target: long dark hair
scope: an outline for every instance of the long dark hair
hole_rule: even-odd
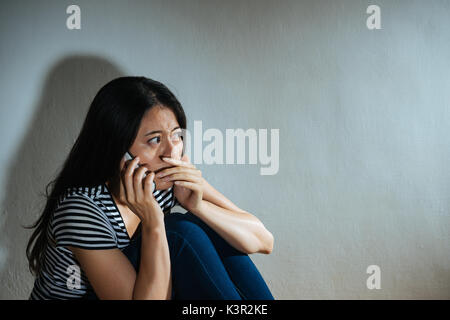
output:
[[[40,273],[43,261],[45,249],[48,244],[47,231],[51,216],[56,207],[58,198],[70,187],[93,187],[110,180],[112,194],[117,193],[120,179],[120,161],[135,139],[143,116],[151,108],[158,105],[171,109],[174,113],[181,129],[186,129],[186,119],[184,111],[180,103],[172,92],[163,83],[144,77],[120,77],[111,81],[102,87],[93,99],[80,133],[57,177],[46,186],[45,195],[47,199],[43,212],[37,221],[27,228],[35,229],[31,236],[27,245],[26,252],[31,273],[36,275]]]

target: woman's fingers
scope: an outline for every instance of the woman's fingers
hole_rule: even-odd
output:
[[[198,176],[190,173],[184,172],[178,172],[180,173],[175,173],[165,177],[166,178],[160,179],[163,181],[170,181],[177,180],[175,181],[181,180],[188,181],[192,182],[197,183],[201,182],[201,177]]]
[[[136,198],[135,191],[134,193],[133,181],[134,171],[138,163],[139,159],[140,158],[136,157],[134,159],[127,163],[127,166],[124,175],[124,179],[128,202],[133,203],[135,202]]]
[[[171,158],[167,158],[163,157],[162,160],[169,163],[174,165],[181,166],[189,168],[194,168],[196,167],[192,164],[188,162]]]
[[[136,196],[136,199],[141,199],[145,196],[144,195],[143,185],[144,173],[149,170],[146,167],[142,166],[143,167],[139,167],[139,169],[135,170],[133,178],[134,182],[133,180],[134,191]]]
[[[196,183],[185,181],[175,181],[174,183],[178,186],[184,187],[193,191],[197,193],[201,191],[201,187]]]
[[[180,172],[188,172],[194,175],[201,176],[201,172],[200,170],[195,168],[190,168],[184,167],[178,166],[180,167],[173,167],[165,169],[157,174],[156,177],[161,179],[162,178],[175,173]]]
[[[122,171],[126,163],[126,159],[125,156],[123,157],[122,158],[120,162],[120,171]]]
[[[152,171],[145,177],[143,182],[144,184],[144,192],[146,196],[153,197],[153,193],[152,190],[155,173]]]

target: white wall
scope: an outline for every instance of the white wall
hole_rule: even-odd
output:
[[[194,120],[203,120],[203,128],[256,128],[280,128],[280,170],[275,176],[259,176],[259,165],[198,165],[209,182],[242,208],[257,215],[276,238],[273,254],[252,256],[277,299],[373,299],[450,298],[450,218],[450,150],[450,78],[450,3],[446,1],[278,1],[258,0],[226,1],[78,1],[73,2],[81,7],[82,30],[70,31],[65,26],[67,1],[9,1],[0,10],[1,69],[0,76],[0,160],[3,165],[0,171],[0,299],[27,299],[33,283],[27,268],[25,246],[30,233],[19,226],[36,220],[43,205],[44,187],[57,172],[78,133],[91,100],[99,88],[109,80],[120,75],[143,75],[166,83],[183,103],[191,128]],[[366,26],[368,4],[378,4],[381,9],[382,29],[370,31]],[[381,290],[368,290],[366,268],[373,263],[381,268]]]

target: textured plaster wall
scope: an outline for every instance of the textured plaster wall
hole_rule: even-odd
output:
[[[260,176],[260,165],[198,165],[209,182],[239,206],[260,218],[276,238],[273,254],[252,256],[277,299],[381,299],[450,298],[450,169],[450,78],[450,3],[446,1],[276,1],[260,0],[224,1],[73,1],[81,7],[81,31],[68,31],[65,25],[67,1],[8,1],[0,11],[0,141],[0,299],[27,299],[34,281],[27,269],[24,247],[31,232],[20,227],[34,221],[42,210],[44,188],[61,166],[80,129],[90,102],[99,88],[112,78],[122,75],[144,75],[166,83],[179,98],[185,108],[191,129],[195,120],[203,120],[203,128],[280,129],[279,172],[272,176]],[[366,9],[372,3],[381,7],[382,29],[370,31],[366,26]],[[366,268],[374,263],[381,269],[381,290],[368,290]]]

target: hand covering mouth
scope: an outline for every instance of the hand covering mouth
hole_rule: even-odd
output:
[[[165,166],[167,167],[163,167],[158,169],[154,171],[155,173],[156,174],[164,170],[165,169],[174,167],[176,166]]]

